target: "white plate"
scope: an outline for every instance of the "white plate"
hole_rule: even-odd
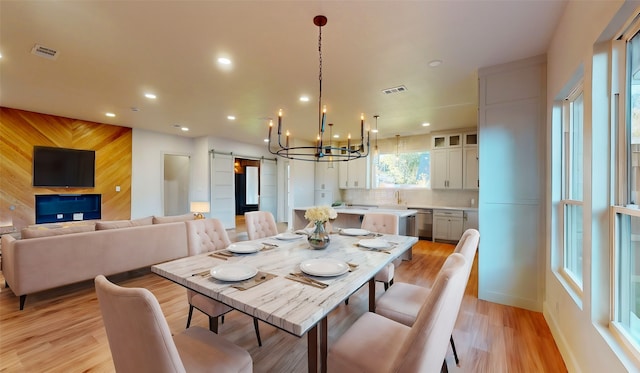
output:
[[[301,271],[310,275],[327,277],[340,275],[346,273],[349,269],[348,264],[343,261],[337,259],[329,258],[319,258],[303,261],[300,265]]]
[[[376,238],[374,239],[363,239],[358,242],[358,245],[368,248],[375,249],[387,249],[391,247],[391,244],[387,241],[382,239]]]
[[[257,269],[250,266],[245,265],[241,264],[224,264],[215,267],[210,270],[211,276],[216,279],[224,281],[240,281],[248,279],[256,275],[257,273]]]
[[[229,251],[235,253],[254,253],[258,251],[259,251],[259,247],[255,245],[247,244],[232,244],[227,247],[228,252]]]
[[[285,240],[293,240],[298,239],[303,237],[303,236],[298,234],[292,233],[281,233],[275,236],[276,239]]]
[[[342,234],[352,236],[362,236],[370,234],[369,230],[352,228],[348,228],[346,229],[342,229],[341,232]]]

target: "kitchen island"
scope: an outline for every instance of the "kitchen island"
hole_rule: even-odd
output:
[[[396,209],[372,207],[352,206],[334,207],[338,215],[337,218],[331,221],[334,230],[338,228],[360,228],[363,216],[367,213],[390,213],[398,215],[399,219],[399,235],[416,236],[415,219],[417,210],[409,209]],[[310,207],[293,208],[293,230],[301,229],[307,226],[309,222],[304,217],[306,210]]]

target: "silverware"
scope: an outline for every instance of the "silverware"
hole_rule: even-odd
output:
[[[329,285],[323,282],[316,280],[305,275],[301,273],[290,273],[290,275],[303,279],[308,282],[324,288],[325,287],[329,286]]]
[[[197,276],[206,277],[210,276],[210,270],[205,270],[207,271],[204,271],[192,274],[191,276]]]
[[[262,242],[263,245],[274,247],[280,247],[276,244],[275,244],[267,242]]]

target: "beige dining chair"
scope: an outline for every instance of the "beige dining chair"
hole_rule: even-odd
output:
[[[413,284],[405,283],[397,283],[376,300],[375,312],[380,315],[396,321],[408,326],[412,326],[416,319],[417,315],[425,300],[429,296],[431,289]],[[464,256],[466,261],[465,270],[465,288],[470,275],[471,270],[477,250],[480,235],[478,231],[474,229],[468,229],[463,234],[454,251]],[[452,335],[450,340],[456,364],[458,364],[459,360]]]
[[[203,328],[196,327],[187,329],[173,336],[156,298],[149,290],[142,288],[126,288],[113,284],[100,274],[95,279],[95,285],[104,324],[106,330],[115,370],[121,372],[252,372],[253,366],[252,359],[248,352],[219,336]]]
[[[252,211],[244,214],[248,237],[251,240],[274,236],[278,234],[278,228],[274,217],[272,213],[268,211]]]
[[[447,259],[437,276],[431,292],[421,308],[414,324],[410,327],[374,313],[368,312],[364,314],[341,336],[330,347],[328,353],[328,372],[335,372],[430,372],[447,371],[446,356],[450,336],[456,321],[465,288],[465,259],[461,254],[453,253]]]
[[[397,214],[381,213],[366,213],[363,217],[361,228],[374,233],[390,234],[399,235],[399,218]],[[392,286],[395,273],[395,267],[401,264],[402,259],[399,258],[388,264],[375,275],[375,281],[384,283],[385,292],[391,284]]]
[[[194,220],[186,221],[188,256],[196,255],[212,251],[221,250],[229,246],[231,242],[221,220],[214,218]],[[190,326],[194,308],[204,313],[209,317],[209,329],[215,333],[218,333],[218,320],[221,319],[224,323],[224,315],[234,309],[220,302],[187,288],[187,294],[189,306],[189,310],[186,328]],[[258,323],[258,319],[253,317],[254,327],[258,345],[262,346]]]

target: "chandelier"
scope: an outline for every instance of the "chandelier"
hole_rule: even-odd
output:
[[[322,27],[326,25],[327,21],[326,17],[322,15],[317,15],[313,20],[314,24],[319,27],[318,49],[319,55],[319,75],[318,118],[318,129],[315,146],[290,146],[289,142],[290,138],[290,132],[286,131],[283,145],[282,130],[282,119],[283,113],[280,109],[278,115],[277,140],[277,145],[272,150],[272,132],[274,124],[271,119],[269,123],[268,136],[268,149],[271,154],[290,159],[307,161],[322,162],[348,161],[369,156],[369,131],[366,132],[366,137],[365,139],[364,120],[364,114],[361,114],[360,121],[360,137],[359,142],[351,143],[351,134],[348,135],[346,146],[338,146],[333,144],[331,136],[327,144],[324,138],[326,119],[326,105],[323,105],[322,96]],[[330,123],[330,129],[334,124]]]

